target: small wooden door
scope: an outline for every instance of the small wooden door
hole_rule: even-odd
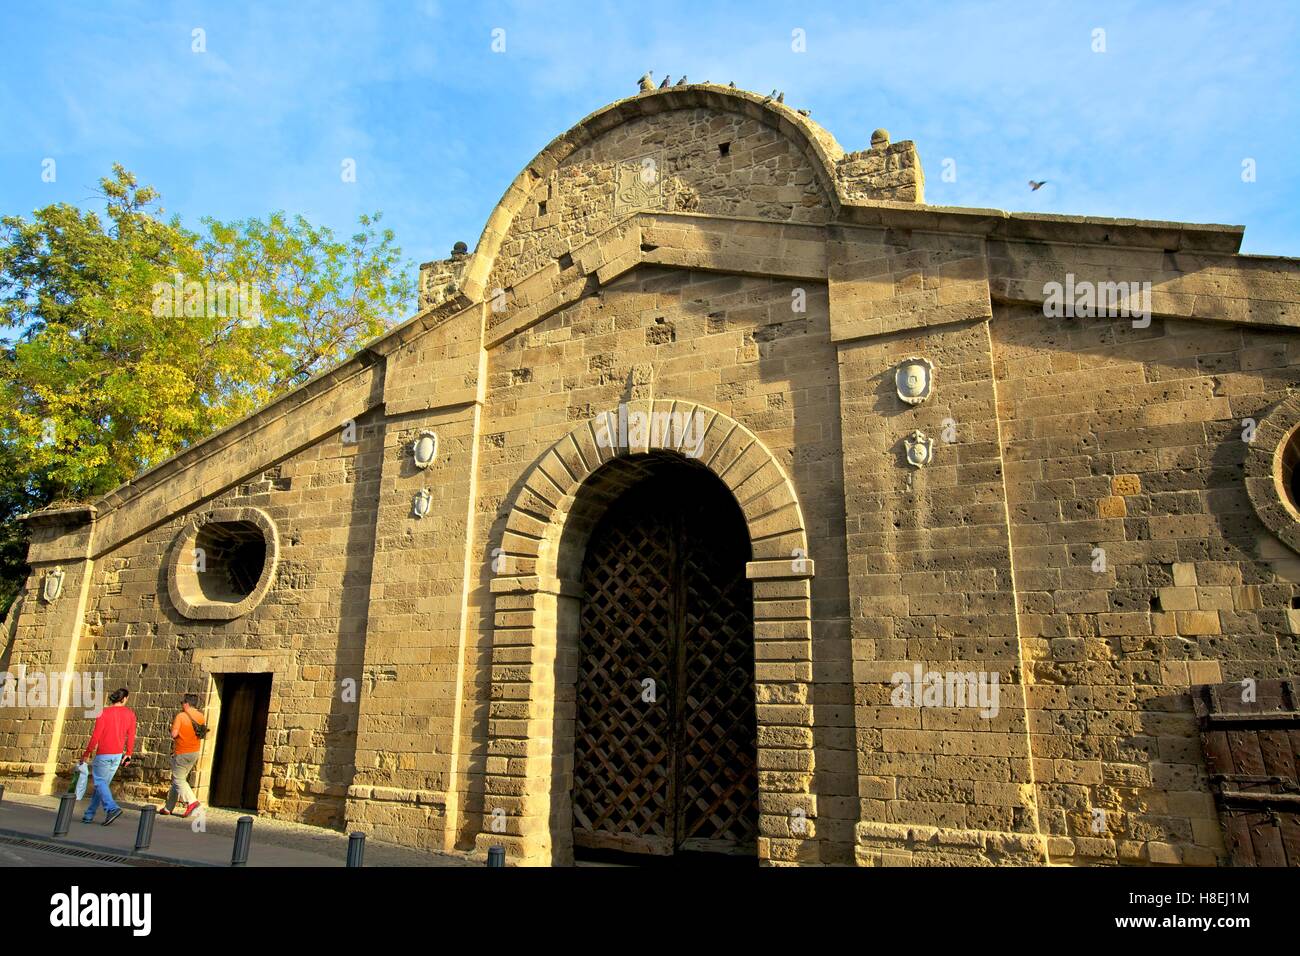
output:
[[[579,649],[573,799],[575,847],[665,856],[693,852],[754,855],[757,832],[756,719],[754,699],[752,588],[744,573],[751,551],[743,515],[725,487],[708,472],[685,468],[643,482],[623,494],[610,508],[590,537],[584,564]]]
[[[211,805],[257,810],[263,767],[263,754],[270,702],[271,674],[225,674],[219,678],[220,711],[216,731],[216,743],[210,801]]]
[[[1200,721],[1202,746],[1231,863],[1235,867],[1300,867],[1300,694],[1295,680],[1260,679],[1247,686],[1241,682],[1194,687],[1192,692],[1194,709]]]

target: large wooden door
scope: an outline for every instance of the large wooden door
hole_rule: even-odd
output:
[[[694,851],[752,856],[757,833],[756,719],[754,701],[752,587],[744,573],[750,550],[744,518],[726,488],[708,472],[683,468],[645,481],[624,493],[610,508],[590,537],[583,570],[573,792],[574,846],[665,856]]]

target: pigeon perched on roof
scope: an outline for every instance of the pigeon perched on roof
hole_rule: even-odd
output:
[[[730,81],[729,84],[729,88],[734,89],[738,88],[737,87],[734,81]]]
[[[1037,191],[1044,185],[1049,181],[1038,181],[1030,180],[1028,183],[1032,191]]]
[[[774,89],[764,98],[764,103],[772,100],[776,97],[778,90]]]
[[[654,88],[652,78],[652,71],[648,71],[638,80],[638,86],[640,91],[652,90]]]
[[[682,86],[687,85],[687,78],[684,74],[679,80],[675,86]]]
[[[782,90],[777,97],[776,102],[780,103],[784,103],[784,93]]]
[[[811,113],[811,109],[800,109],[796,112],[805,117],[810,117]]]
[[[665,76],[658,89],[664,89],[670,86],[670,77],[666,75]]]

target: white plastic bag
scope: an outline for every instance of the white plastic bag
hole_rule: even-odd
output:
[[[75,767],[75,795],[77,800],[82,799],[87,791],[89,782],[89,768],[86,762],[82,761]]]

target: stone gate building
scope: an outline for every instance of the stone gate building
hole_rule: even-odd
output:
[[[94,502],[31,515],[31,577],[1,662],[10,673],[103,672],[106,688],[128,686],[147,750],[133,791],[154,796],[166,787],[167,724],[181,692],[198,692],[216,721],[200,764],[200,799],[428,847],[478,853],[499,842],[518,863],[567,863],[586,853],[731,854],[777,864],[1210,864],[1230,858],[1234,835],[1198,694],[1218,708],[1293,710],[1300,626],[1300,527],[1293,467],[1300,454],[1300,268],[1295,260],[1239,255],[1242,228],[928,206],[916,149],[879,131],[851,154],[802,113],[770,98],[708,84],[642,92],[591,114],[530,161],[493,212],[476,248],[421,268],[420,313],[330,372]],[[0,710],[0,772],[12,789],[60,790],[91,725],[66,692],[48,707]],[[1261,781],[1296,761],[1285,732],[1262,732]]]

